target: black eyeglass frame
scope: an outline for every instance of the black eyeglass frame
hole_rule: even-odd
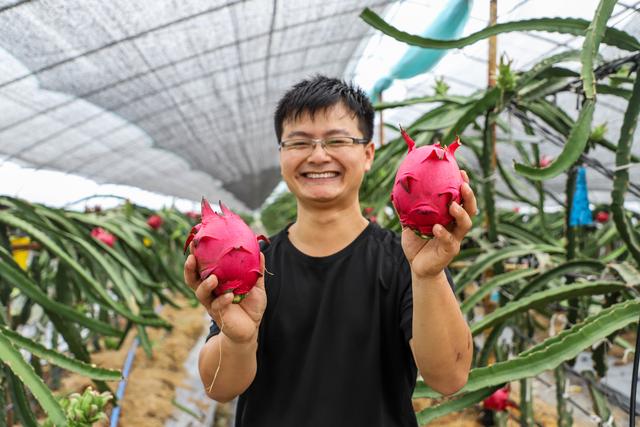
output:
[[[333,137],[324,138],[316,139],[308,138],[306,139],[302,138],[294,140],[284,140],[278,141],[279,148],[280,150],[284,149],[287,150],[287,146],[282,145],[288,142],[312,142],[313,144],[312,150],[314,150],[316,145],[320,144],[322,148],[326,150],[328,146],[327,141],[334,139],[350,139],[353,144],[345,146],[364,145],[368,144],[372,140],[364,138],[359,138],[348,136],[335,136]]]

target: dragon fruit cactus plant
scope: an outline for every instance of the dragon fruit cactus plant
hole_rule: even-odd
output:
[[[399,167],[395,179],[391,199],[402,225],[411,229],[424,238],[428,238],[433,235],[432,230],[435,224],[447,225],[453,221],[453,217],[449,213],[449,207],[452,201],[461,202],[461,195],[460,190],[463,180],[454,155],[455,151],[461,145],[458,137],[449,147],[443,147],[438,143],[415,149],[415,143],[401,126],[401,133],[408,147],[408,154]]]
[[[185,243],[184,253],[193,241],[193,253],[197,261],[200,279],[204,281],[210,274],[215,274],[218,280],[218,285],[213,292],[217,296],[231,291],[234,295],[233,303],[239,303],[253,287],[258,279],[262,274],[260,270],[260,248],[257,240],[267,240],[263,235],[256,236],[246,223],[237,215],[220,202],[221,215],[215,212],[204,197],[201,203],[201,214],[202,222],[193,227]]]

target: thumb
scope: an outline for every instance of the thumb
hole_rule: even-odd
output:
[[[264,284],[265,264],[265,260],[264,256],[262,252],[260,252],[260,275],[257,280],[255,286],[264,290],[265,288]]]

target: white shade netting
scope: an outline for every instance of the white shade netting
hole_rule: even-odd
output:
[[[367,89],[392,66],[402,53],[402,45],[388,49],[358,16],[366,6],[392,20],[394,13],[391,4],[415,18],[400,28],[419,34],[439,12],[447,1],[398,2],[390,1],[286,1],[282,0],[220,1],[0,1],[0,163],[13,162],[38,169],[49,169],[80,175],[102,183],[124,184],[189,200],[221,199],[233,208],[257,209],[280,181],[277,146],[273,126],[273,110],[278,99],[293,83],[317,73],[353,79]],[[432,94],[435,78],[444,77],[453,95],[468,95],[487,86],[487,40],[448,53],[431,72],[406,80],[397,81],[385,93],[385,102]],[[583,38],[560,33],[508,33],[499,36],[498,53],[507,55],[515,70],[526,70],[545,57],[569,49],[581,49]],[[500,0],[497,22],[543,17],[572,17],[591,19],[598,2],[594,0],[559,2],[540,0]],[[605,173],[615,166],[615,154],[599,147],[588,154],[597,164],[589,164],[588,182],[593,203],[608,203],[612,179]],[[607,123],[607,139],[616,143],[627,101],[610,95],[599,95],[593,126]],[[553,158],[562,149],[562,142],[524,135],[520,121],[503,114],[502,121],[511,125],[510,134],[499,130],[498,137],[539,144],[542,153]],[[608,24],[640,38],[640,2],[617,4]],[[462,35],[468,35],[487,26],[489,2],[476,0]],[[407,124],[431,108],[433,104],[385,111],[385,122]],[[577,117],[576,96],[563,93],[554,101],[572,117]],[[500,160],[509,167],[519,154],[506,143],[498,146]],[[600,61],[604,62],[632,54],[602,45]],[[547,183],[554,193],[564,193],[564,175]],[[631,183],[640,183],[640,167],[630,167]],[[640,189],[632,186],[627,199],[638,201]],[[633,153],[640,157],[640,144],[634,144]],[[563,65],[579,71],[579,62]]]
[[[195,200],[204,195],[214,200],[221,199],[233,207],[258,208],[280,180],[272,115],[277,100],[293,83],[314,73],[341,76],[369,28],[357,16],[364,7],[372,7],[381,14],[390,1],[192,1],[177,2],[81,1],[0,2],[0,162],[14,161],[39,169],[51,169],[81,175],[99,182],[125,184],[164,194]]]

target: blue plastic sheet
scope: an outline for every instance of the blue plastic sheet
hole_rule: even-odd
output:
[[[587,182],[586,181],[586,169],[583,167],[579,167],[578,170],[575,190],[570,215],[570,219],[569,223],[571,227],[589,226],[593,224],[592,212],[589,206]]]
[[[381,78],[377,81],[371,92],[372,99],[376,99],[381,92],[390,87],[395,79],[407,79],[426,72],[434,67],[449,50],[443,49],[429,49],[412,46],[391,70],[389,75]],[[468,19],[473,0],[450,0],[447,4],[426,30],[421,33],[421,37],[444,40],[455,39],[459,37]]]

